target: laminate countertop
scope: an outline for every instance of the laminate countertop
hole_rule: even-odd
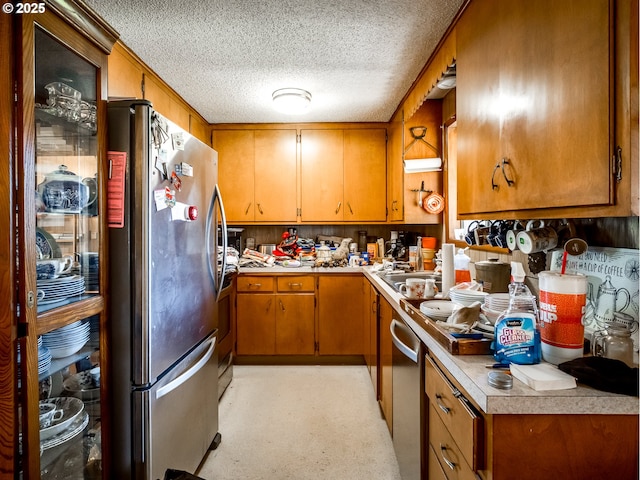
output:
[[[596,414],[619,415],[637,415],[640,411],[639,398],[606,392],[582,385],[574,389],[550,391],[536,391],[514,378],[512,390],[498,390],[488,384],[487,375],[490,370],[485,365],[496,363],[491,355],[452,355],[403,309],[400,303],[402,295],[382,280],[372,267],[346,267],[326,268],[304,267],[274,267],[256,268],[244,267],[239,270],[240,274],[261,275],[302,274],[347,274],[362,273],[391,305],[395,311],[414,331],[428,349],[431,355],[435,357],[464,390],[467,397],[486,414]]]
[[[439,360],[449,373],[461,386],[471,401],[487,414],[597,414],[620,415],[638,415],[640,408],[639,398],[606,392],[581,385],[574,389],[549,391],[536,391],[514,378],[512,390],[495,389],[488,384],[487,375],[491,370],[485,366],[495,362],[491,355],[452,355],[439,343],[418,323],[405,312],[400,304],[401,294],[394,290],[375,273],[371,267],[364,267],[363,273],[402,318],[414,331],[429,350],[430,354]]]

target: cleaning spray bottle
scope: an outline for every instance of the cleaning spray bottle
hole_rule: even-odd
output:
[[[513,281],[509,287],[509,308],[499,316],[495,326],[494,357],[499,363],[506,364],[512,363],[519,364],[536,364],[541,362],[541,341],[538,326],[538,315],[536,299],[524,282],[525,274],[522,264],[518,262],[511,262],[511,274]]]

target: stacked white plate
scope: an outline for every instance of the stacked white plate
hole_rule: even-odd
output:
[[[41,336],[38,339],[38,376],[42,375],[47,372],[50,366],[52,358],[51,352],[47,347],[43,345],[43,340]]]
[[[100,317],[96,315],[97,316],[90,317],[89,321],[90,325],[90,334],[89,345],[95,348],[99,348],[99,331],[100,327],[99,323],[100,321]]]
[[[468,306],[476,302],[484,303],[485,299],[489,294],[486,292],[480,291],[457,289],[453,288],[449,290],[449,296],[451,300],[464,306]]]
[[[38,290],[42,290],[45,294],[43,299],[38,301],[38,305],[49,305],[65,301],[70,297],[80,295],[85,292],[85,278],[79,275],[73,275],[69,276],[62,276],[55,279],[37,280],[37,286]]]
[[[446,322],[449,317],[453,312],[461,307],[461,305],[450,301],[442,300],[431,300],[420,303],[420,311],[428,317],[434,320]]]
[[[79,351],[87,342],[90,336],[90,323],[79,321],[60,328],[49,333],[43,335],[43,345],[48,348],[51,354],[52,358],[61,358],[69,356]]]

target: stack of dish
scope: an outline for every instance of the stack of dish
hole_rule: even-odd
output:
[[[450,301],[442,300],[431,300],[420,303],[420,311],[428,317],[436,321],[446,322],[453,312],[462,307],[458,304]]]
[[[50,426],[40,430],[40,442],[42,455],[41,462],[41,467],[47,465],[61,453],[70,444],[71,440],[77,437],[86,427],[89,421],[89,416],[84,410],[84,403],[79,399],[72,397],[57,397],[46,400],[47,403],[54,403],[58,409],[63,411],[63,415],[60,419],[53,421]]]
[[[99,348],[99,333],[100,327],[99,323],[100,321],[100,317],[96,315],[97,316],[90,317],[89,321],[90,325],[90,336],[89,340],[88,345],[95,348]]]
[[[69,356],[79,351],[87,342],[90,336],[90,323],[79,321],[60,328],[49,333],[43,335],[43,345],[48,348],[51,354],[52,358],[61,358]]]
[[[55,304],[64,302],[70,297],[80,295],[85,292],[85,281],[84,277],[77,275],[61,276],[55,279],[45,279],[37,280],[37,289],[44,292],[44,297],[38,301],[38,306]]]
[[[63,381],[63,388],[73,396],[82,400],[85,404],[98,401],[100,398],[100,387],[96,386],[88,369],[87,370],[71,375]]]
[[[52,355],[50,351],[47,347],[43,345],[43,339],[41,335],[37,340],[38,350],[38,376],[42,375],[47,372],[50,366],[52,358]]]
[[[452,288],[449,292],[449,296],[451,300],[464,306],[468,306],[476,302],[484,303],[485,299],[489,294],[487,292],[464,289],[458,289]]]

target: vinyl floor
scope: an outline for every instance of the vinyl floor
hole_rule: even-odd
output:
[[[219,429],[223,441],[216,450],[208,453],[196,475],[207,480],[400,480],[400,475],[390,435],[375,398],[367,368],[363,366],[234,366],[234,379],[221,399],[219,410]]]

